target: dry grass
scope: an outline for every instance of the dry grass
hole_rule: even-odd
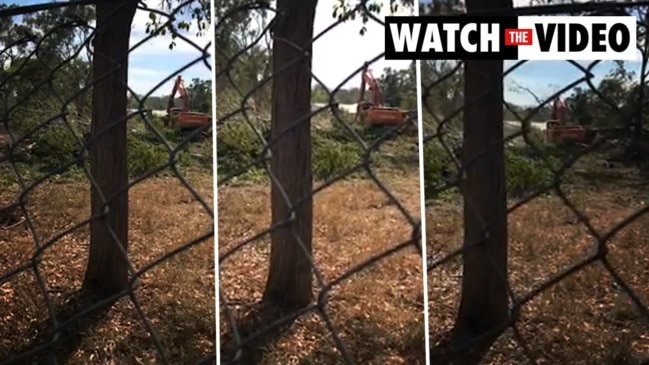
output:
[[[327,308],[334,327],[356,362],[364,364],[425,364],[421,256],[412,248],[408,247],[351,277],[333,289]],[[316,195],[314,213],[314,258],[317,268],[327,282],[335,279],[357,264],[411,238],[411,226],[380,190],[368,180],[340,181]],[[233,245],[266,229],[270,224],[269,190],[266,186],[219,187],[219,247],[222,252]],[[310,364],[339,364],[343,361],[333,342],[330,332],[316,313],[310,313],[302,317],[264,349],[262,364]],[[239,318],[243,317],[260,301],[268,268],[269,248],[269,237],[265,236],[237,253],[220,265],[220,287]],[[419,184],[417,175],[411,174],[388,180],[388,187],[414,216],[419,216]],[[225,339],[231,331],[221,311],[221,337]]]
[[[518,326],[531,354],[538,364],[567,365],[589,364],[606,365],[627,365],[639,363],[649,357],[649,327],[645,318],[600,263],[595,263],[552,286],[524,306]],[[513,212],[509,218],[509,275],[511,287],[518,298],[525,295],[560,272],[581,262],[594,251],[595,240],[558,197],[544,197],[536,199]],[[569,198],[600,232],[607,231],[646,203],[647,189],[630,188],[628,174],[626,179],[604,184],[577,185],[570,189]],[[613,238],[608,245],[610,263],[646,306],[649,300],[649,216],[645,215]],[[461,260],[458,258],[430,272],[428,277],[431,345],[437,343],[452,327],[458,306],[461,275]],[[427,210],[427,248],[429,255],[445,255],[459,248],[462,237],[462,212],[457,206],[441,205]],[[530,363],[510,331],[499,339],[485,359],[484,364],[515,364]]]
[[[153,268],[141,277],[141,284],[135,293],[144,312],[150,320],[167,352],[169,360],[174,364],[190,363],[214,351],[216,336],[215,323],[214,262],[213,239],[201,243]],[[212,219],[177,180],[172,178],[152,178],[132,188],[130,195],[130,219],[129,250],[132,263],[137,269],[210,230]],[[146,364],[159,363],[154,345],[131,301],[123,297],[102,317],[83,326],[73,341],[58,352],[58,364]],[[47,307],[32,270],[27,270],[0,286],[0,359],[34,347],[37,338],[41,338],[48,319]],[[89,185],[85,183],[46,183],[36,188],[28,197],[28,210],[34,222],[36,232],[43,243],[63,230],[89,217]],[[52,304],[61,310],[81,286],[87,260],[88,228],[86,224],[82,229],[70,233],[45,250],[39,267]],[[25,223],[0,229],[0,276],[26,262],[33,252],[33,239]],[[198,176],[191,181],[199,194],[211,204],[213,199],[212,176]],[[1,206],[11,202],[16,197],[4,195]]]

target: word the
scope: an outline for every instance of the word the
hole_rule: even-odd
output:
[[[464,16],[432,16],[428,17],[386,17],[385,27],[386,59],[458,59],[462,60],[479,59],[524,60],[635,60],[639,57],[636,48],[636,19],[632,16],[556,16],[486,17]]]

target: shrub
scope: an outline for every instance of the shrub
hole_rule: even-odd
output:
[[[505,150],[505,176],[508,195],[513,197],[532,192],[545,187],[552,183],[554,177],[552,171],[541,157],[542,154],[555,169],[560,166],[559,160],[552,156],[551,148],[544,145],[539,145],[540,153],[535,153],[533,149],[527,147],[520,149]],[[427,142],[424,148],[424,185],[426,199],[434,198],[441,188],[450,182],[450,175],[455,170],[446,150],[436,141]]]
[[[263,150],[262,144],[254,131],[246,124],[233,122],[235,123],[226,124],[217,131],[217,153],[218,169],[217,174],[222,175],[238,172],[251,164],[258,159]]]
[[[162,166],[168,163],[170,156],[169,152],[163,144],[155,144],[138,138],[132,135],[129,135],[128,140],[128,161],[129,175],[133,178],[141,177]]]
[[[355,143],[347,143],[331,139],[327,139],[317,136],[313,136],[313,144],[312,167],[314,178],[319,179],[328,179],[338,175],[358,164],[361,160],[361,151],[359,146]]]
[[[340,120],[332,113],[324,113],[320,116],[316,125],[322,125],[326,126],[325,131],[321,132],[325,137],[331,139],[343,142],[352,142],[356,140],[352,133],[345,127],[345,124],[359,135],[362,137],[364,132],[362,124],[360,126],[353,115],[343,110],[339,110],[338,113]],[[326,120],[328,122],[322,122]]]
[[[426,199],[433,198],[438,192],[438,190],[446,184],[446,179],[449,171],[448,154],[444,148],[436,140],[428,142],[424,145],[423,158],[424,156],[424,185]]]
[[[66,126],[55,125],[46,127],[33,135],[34,148],[32,152],[44,164],[46,168],[56,168],[70,162],[78,156],[81,147],[76,138]]]
[[[505,154],[505,168],[507,189],[509,196],[518,196],[533,192],[539,189],[546,187],[551,184],[554,178],[553,172],[543,159],[530,157],[523,154],[516,150],[508,150]],[[556,158],[546,155],[547,160],[553,168],[558,168],[559,162]]]

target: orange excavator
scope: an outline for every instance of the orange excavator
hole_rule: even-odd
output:
[[[581,125],[571,125],[566,123],[566,109],[565,105],[561,99],[558,96],[554,101],[552,108],[552,119],[546,122],[546,139],[548,142],[559,143],[573,142],[574,143],[582,143],[586,142],[586,131]]]
[[[165,126],[173,128],[179,128],[183,130],[192,130],[203,127],[206,125],[211,125],[211,117],[205,113],[191,112],[189,110],[189,98],[182,77],[178,74],[171,93],[168,100],[167,111],[167,116],[165,119]],[[182,107],[180,108],[176,107],[175,102],[175,97],[176,93],[179,93],[179,98],[181,99]]]
[[[368,63],[365,63],[361,76],[362,78],[356,116],[357,120],[360,120],[366,127],[381,126],[392,126],[401,124],[408,121],[409,112],[398,108],[382,106],[380,88],[378,81],[373,76],[368,67]],[[371,94],[371,101],[364,101],[365,88],[368,87]]]

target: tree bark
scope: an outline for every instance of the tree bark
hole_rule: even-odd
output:
[[[461,301],[454,329],[454,343],[464,343],[493,329],[508,318],[507,265],[507,233],[505,169],[503,133],[503,60],[465,61],[465,101],[479,100],[464,110],[463,165],[465,169],[465,179],[463,183],[464,204],[464,243]],[[467,0],[468,12],[493,8],[505,9],[512,7],[511,0]],[[484,350],[490,346],[490,340],[472,351],[480,358]]]
[[[309,257],[312,251],[313,203],[311,195],[313,185],[312,181],[310,119],[300,119],[311,114],[311,46],[317,0],[277,0],[277,9],[279,18],[273,28],[274,35],[272,61],[273,71],[271,136],[272,142],[271,170],[277,179],[277,184],[272,182],[271,193],[272,217],[273,224],[284,222],[293,215],[294,219],[288,224],[271,232],[271,252],[269,272],[263,300],[287,312],[307,306],[312,301],[312,269]]]
[[[97,4],[96,9],[98,31],[94,40],[93,75],[93,110],[90,152],[91,172],[97,184],[91,187],[91,211],[94,217],[103,213],[101,217],[90,222],[90,248],[88,264],[83,286],[107,297],[128,288],[128,258],[124,253],[128,246],[128,193],[126,189],[128,182],[127,153],[127,128],[125,119],[127,110],[127,92],[128,56],[131,26],[137,5],[136,1],[120,2]]]

